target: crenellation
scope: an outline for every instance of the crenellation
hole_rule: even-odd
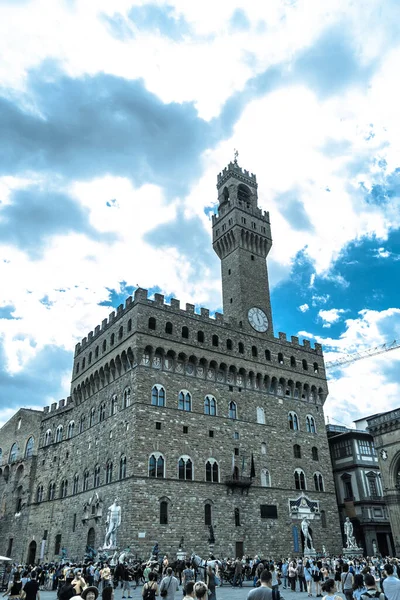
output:
[[[115,311],[112,311],[109,315],[108,319],[108,323],[111,324],[115,319]]]
[[[127,310],[131,307],[133,300],[132,296],[130,296],[126,298],[125,305],[125,309]]]
[[[62,400],[59,400],[58,406],[61,410],[62,407],[63,409],[66,404],[66,400],[64,399],[60,399]]]
[[[304,348],[305,348],[309,350],[311,349],[311,345],[309,340],[305,339],[303,339],[303,344]]]
[[[45,406],[44,408],[43,406],[43,410],[44,414],[46,414],[50,412],[50,408],[49,406]]]
[[[291,336],[291,343],[294,345],[299,345],[299,338],[296,336]]]
[[[220,324],[222,324],[224,323],[223,314],[218,312],[215,312],[214,315],[215,321]]]
[[[209,309],[201,307],[200,310],[200,316],[203,318],[209,318]]]
[[[88,335],[88,342],[90,343],[93,337],[93,331],[90,331]]]
[[[57,402],[53,402],[55,403],[52,403],[50,408],[50,412],[54,412],[57,408]]]
[[[281,341],[287,341],[287,338],[286,333],[280,332],[278,334],[280,342]]]
[[[138,302],[139,301],[147,301],[148,299],[148,290],[143,288],[138,288],[135,290],[134,297],[134,303]]]
[[[95,327],[94,334],[96,337],[100,332],[100,325],[98,325]]]
[[[157,305],[164,305],[164,295],[159,293],[155,293],[154,296],[154,303]]]
[[[178,312],[180,309],[180,300],[173,298],[171,298],[170,303],[171,309],[177,310]]]
[[[108,322],[107,318],[102,320],[101,329],[103,331],[107,328],[108,324]]]
[[[120,304],[117,308],[117,316],[120,316],[122,313],[124,309],[124,305],[122,304]]]
[[[188,303],[186,303],[186,312],[190,314],[195,314],[195,305]]]

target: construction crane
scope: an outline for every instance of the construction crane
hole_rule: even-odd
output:
[[[336,367],[352,363],[362,359],[381,354],[400,348],[400,341],[394,340],[390,343],[385,343],[381,345],[350,354],[345,355],[339,358],[325,363],[326,369],[332,369]]]

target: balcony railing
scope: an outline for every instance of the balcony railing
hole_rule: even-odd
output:
[[[231,476],[225,478],[225,482],[226,486],[230,489],[232,493],[236,489],[240,489],[242,494],[245,490],[247,494],[250,487],[251,487],[253,480],[251,477],[241,476],[236,476],[231,475]]]

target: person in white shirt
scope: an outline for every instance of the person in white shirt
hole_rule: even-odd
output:
[[[384,570],[387,576],[383,582],[383,590],[385,595],[388,600],[400,600],[400,579],[396,578],[393,574],[394,570],[392,565],[389,563],[385,565]]]

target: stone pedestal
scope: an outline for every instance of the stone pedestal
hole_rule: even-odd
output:
[[[180,549],[180,550],[177,551],[177,560],[181,560],[186,561],[186,552]]]
[[[343,548],[343,556],[348,559],[352,558],[353,557],[362,557],[364,552],[363,548],[356,547],[353,547],[349,548]]]

